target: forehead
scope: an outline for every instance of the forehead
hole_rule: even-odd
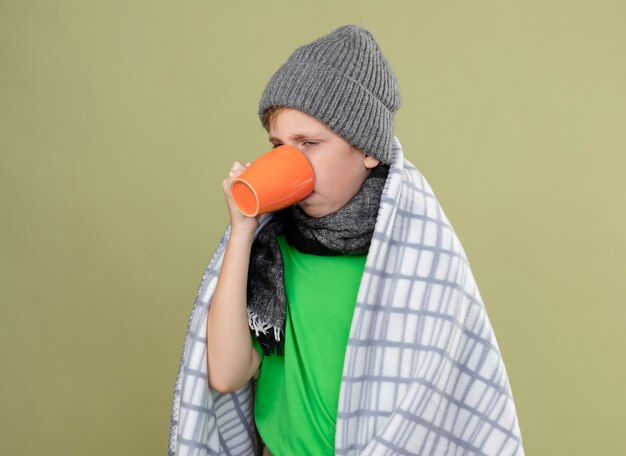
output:
[[[331,131],[330,129],[313,117],[299,110],[290,108],[283,108],[269,118],[269,127],[270,139],[277,139],[271,137],[274,135],[297,135],[300,137],[323,134],[326,134]]]

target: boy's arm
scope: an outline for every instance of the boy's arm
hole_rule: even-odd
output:
[[[253,232],[232,232],[227,245],[223,261],[207,319],[207,349],[209,386],[222,393],[232,392],[244,386],[256,373],[260,364],[260,356],[253,346],[247,318],[247,283],[250,254],[253,238]]]
[[[230,185],[251,163],[244,165],[236,160],[231,168],[229,175],[222,183],[223,190],[229,213],[231,224],[231,230],[217,284],[207,318],[207,360],[209,385],[214,389],[221,392],[232,392],[244,386],[253,376],[260,366],[260,356],[253,346],[247,318],[247,291],[248,271],[252,244],[260,216],[247,217],[237,209],[230,194]]]

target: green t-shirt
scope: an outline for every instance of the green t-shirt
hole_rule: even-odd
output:
[[[287,299],[284,356],[264,356],[261,347],[251,330],[253,345],[261,356],[261,367],[255,394],[254,415],[258,431],[273,456],[288,456],[304,454],[333,455],[339,390],[346,348],[357,295],[367,255],[349,256],[325,256],[302,253],[287,243],[281,234],[278,239],[284,261],[285,285]]]

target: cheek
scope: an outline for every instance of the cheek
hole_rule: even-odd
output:
[[[350,161],[339,162],[337,159],[329,162],[322,162],[312,163],[316,177],[315,184],[315,191],[325,196],[329,197],[342,199],[347,195],[351,195],[357,191],[361,183],[361,178],[359,173],[358,162]]]
[[[327,160],[316,160],[314,163],[312,160],[312,164],[315,175],[315,191],[321,193],[334,193],[340,185],[342,180],[345,180],[345,176],[342,176],[342,170],[335,161]]]

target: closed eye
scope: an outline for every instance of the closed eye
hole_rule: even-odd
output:
[[[306,141],[302,143],[303,145],[312,146],[318,144],[317,142],[307,141]],[[279,143],[275,144],[272,143],[273,147],[274,148],[279,147],[277,146],[283,145]]]

